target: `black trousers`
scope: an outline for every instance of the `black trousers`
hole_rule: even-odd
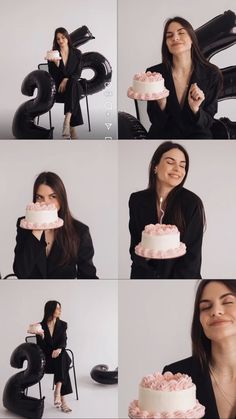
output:
[[[69,373],[69,368],[71,363],[71,359],[65,349],[62,349],[61,354],[56,358],[52,358],[51,355],[47,354],[45,355],[46,359],[45,373],[55,374],[54,375],[54,385],[58,382],[62,382],[61,393],[62,396],[68,394],[72,393],[72,388]]]
[[[69,78],[66,85],[66,89],[65,92],[61,93],[57,92],[56,97],[56,102],[64,103],[64,114],[71,112],[72,114],[70,122],[71,127],[84,124],[83,123],[83,119],[81,110],[80,101],[83,91],[82,87],[79,81],[75,79],[71,78]]]

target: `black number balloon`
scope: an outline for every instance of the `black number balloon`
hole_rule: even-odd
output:
[[[44,374],[45,358],[43,353],[39,346],[33,343],[23,343],[16,348],[11,355],[10,362],[11,366],[15,368],[22,368],[25,360],[27,360],[27,368],[23,371],[17,373],[9,378],[5,386],[3,394],[3,404],[5,408],[14,413],[28,419],[37,419],[42,417],[44,409],[44,398],[39,399],[25,395],[25,389],[39,382],[42,378]]]

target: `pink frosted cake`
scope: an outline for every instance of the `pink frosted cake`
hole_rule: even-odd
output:
[[[140,256],[147,258],[162,259],[173,258],[181,256],[186,253],[186,248],[185,244],[180,242],[180,233],[178,229],[175,225],[157,224],[148,224],[145,228],[142,234],[141,242],[135,247],[135,253]]]
[[[42,333],[43,331],[42,327],[40,323],[32,323],[34,324],[30,324],[28,328],[27,333],[35,334]]]
[[[127,96],[133,99],[144,100],[155,100],[163,98],[169,96],[169,91],[165,87],[163,78],[161,74],[156,72],[151,72],[149,71],[145,73],[138,73],[134,75],[132,87],[128,88]]]
[[[153,375],[149,375],[143,378],[139,386],[139,399],[132,402],[129,407],[129,418],[134,419],[151,419],[168,418],[195,419],[202,418],[205,413],[205,407],[200,404],[196,398],[196,387],[192,380],[188,375],[179,373],[173,375],[170,371],[163,374],[157,372]]]
[[[58,59],[56,60],[61,60],[61,58],[58,50],[49,50],[51,51],[47,51],[47,53],[45,59],[50,61],[53,60]]]
[[[26,210],[25,218],[20,221],[20,227],[27,229],[34,230],[49,229],[60,228],[63,224],[63,220],[58,217],[58,212],[56,206],[53,204],[45,205],[47,204],[42,204],[38,203],[31,203],[27,205]]]

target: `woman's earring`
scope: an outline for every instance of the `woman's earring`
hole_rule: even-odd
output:
[[[157,169],[155,167],[154,172],[155,176],[157,173]]]

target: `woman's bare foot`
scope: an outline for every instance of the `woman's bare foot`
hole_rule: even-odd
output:
[[[62,412],[67,413],[69,413],[73,410],[67,405],[66,400],[64,396],[62,396],[61,399],[62,403],[61,408]]]
[[[66,122],[68,121],[64,121],[63,126],[62,134],[63,138],[67,139],[70,138],[70,125]]]
[[[77,131],[76,127],[70,127],[70,135],[71,139],[78,139]]]
[[[55,391],[54,394],[54,406],[58,408],[60,408],[62,405],[61,394]]]

